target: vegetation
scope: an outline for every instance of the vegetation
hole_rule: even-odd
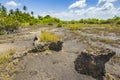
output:
[[[13,31],[19,29],[20,26],[39,25],[43,24],[44,25],[53,24],[51,25],[60,23],[60,20],[57,18],[53,18],[49,15],[44,16],[46,17],[40,16],[39,15],[36,19],[33,15],[34,15],[34,13],[32,10],[29,14],[27,11],[28,10],[26,6],[23,6],[23,8],[24,12],[20,11],[18,8],[14,10],[12,9],[8,11],[7,10],[3,5],[0,5],[0,35],[5,34],[5,31],[9,32],[7,31],[15,32]]]
[[[61,21],[61,20],[57,18],[53,18],[49,15],[47,15],[43,17],[44,16],[39,16],[39,14],[37,18],[33,16],[34,14],[34,13],[32,10],[29,14],[27,11],[29,9],[25,6],[23,6],[23,11],[19,10],[18,8],[14,10],[12,9],[11,8],[8,12],[6,8],[7,7],[5,7],[2,5],[0,5],[0,35],[2,35],[9,31],[14,32],[14,30],[20,29],[18,28],[24,26],[40,25],[54,25],[58,27],[67,26],[67,29],[72,30],[77,30],[82,28],[80,27],[87,27],[85,26],[89,27],[100,26],[98,27],[109,25],[111,27],[115,26],[116,27],[120,27],[120,17],[116,16],[112,18],[110,18],[106,20],[102,20],[94,18],[82,19],[75,21],[76,20],[68,21]]]
[[[58,27],[62,27],[62,23],[60,21],[57,26]]]
[[[12,55],[14,55],[16,52],[14,49],[10,49],[8,50],[2,54],[0,55],[0,71],[1,73],[0,73],[0,80],[12,80],[9,74],[12,70],[11,70],[12,68],[15,69],[14,64],[11,65],[9,65],[8,61]],[[8,70],[9,69],[9,71],[3,71],[3,69],[5,69]],[[10,68],[10,69],[9,68]],[[9,73],[8,73],[9,72]]]
[[[55,35],[56,34],[50,33],[52,32],[42,31],[41,35],[39,36],[39,40],[42,42],[52,42],[60,40],[60,37]]]
[[[0,56],[0,66],[6,63],[10,57],[12,55],[16,53],[16,51],[12,49],[9,50],[5,52],[5,53]]]

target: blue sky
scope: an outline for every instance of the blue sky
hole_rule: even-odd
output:
[[[50,15],[54,17],[57,17],[63,20],[77,20],[83,18],[94,18],[105,19],[110,18],[116,16],[114,15],[120,16],[120,0],[0,0],[0,4],[1,3],[5,6],[6,6],[8,10],[10,9],[14,9],[18,8],[22,10],[22,8],[25,4],[27,6],[28,10],[27,10],[28,12],[32,11],[34,12],[34,16],[40,15],[44,16],[46,15]]]

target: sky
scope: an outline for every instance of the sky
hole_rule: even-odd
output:
[[[37,17],[39,15],[43,16],[47,15],[51,15],[52,17],[56,17],[61,19],[64,20],[78,20],[84,18],[91,18],[106,19],[111,18],[115,16],[120,16],[120,0],[0,0],[0,3],[5,6],[8,10],[13,9],[19,8],[21,11],[24,5],[28,7],[27,12],[31,12],[32,11],[34,12],[34,16]]]

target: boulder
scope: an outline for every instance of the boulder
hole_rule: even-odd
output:
[[[92,77],[97,79],[98,80],[104,80],[104,77],[106,73],[105,68],[105,63],[109,61],[111,57],[112,58],[116,53],[115,52],[109,49],[106,49],[102,50],[98,50],[94,52],[98,52],[96,53],[94,53],[90,54],[89,52],[85,51],[86,52],[81,52],[80,56],[79,54],[78,56],[74,62],[75,68],[76,71],[81,74],[92,76]]]
[[[51,50],[58,51],[62,50],[62,46],[63,42],[62,41],[59,41],[55,42],[51,42],[49,45],[49,49]]]

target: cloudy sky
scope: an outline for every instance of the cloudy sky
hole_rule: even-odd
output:
[[[25,4],[27,6],[28,10],[28,12],[33,11],[35,16],[40,15],[45,16],[43,15],[48,15],[48,14],[54,17],[57,17],[64,20],[73,20],[73,19],[75,20],[83,18],[94,18],[105,19],[113,17],[116,15],[116,16],[120,16],[120,0],[0,0],[0,4],[1,3],[5,6],[6,6],[8,10],[12,8],[13,9],[18,8],[22,10],[22,8]]]

